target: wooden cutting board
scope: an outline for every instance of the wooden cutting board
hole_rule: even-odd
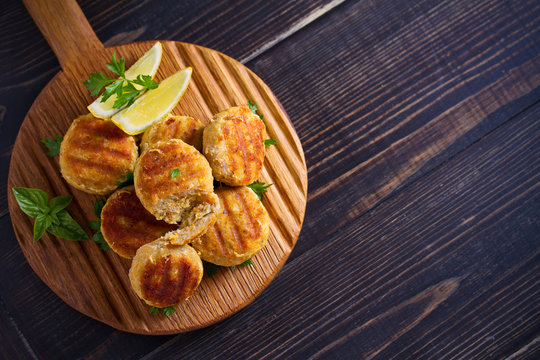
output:
[[[172,113],[180,115],[189,115],[208,121],[213,114],[233,106],[246,104],[248,99],[255,102],[264,116],[269,136],[279,141],[279,145],[268,148],[261,181],[274,184],[264,196],[263,203],[271,217],[271,233],[268,245],[253,258],[254,265],[233,269],[223,268],[211,278],[205,276],[196,292],[169,317],[149,314],[147,307],[132,290],[127,276],[131,261],[121,258],[111,251],[102,251],[94,241],[76,242],[60,239],[46,233],[38,243],[32,242],[33,220],[20,210],[10,188],[18,186],[38,188],[47,192],[50,197],[69,194],[73,195],[73,200],[67,209],[89,234],[88,221],[96,220],[93,214],[93,202],[100,197],[87,194],[70,187],[62,178],[59,169],[58,157],[48,158],[40,143],[40,139],[65,133],[73,119],[88,112],[86,106],[94,100],[81,82],[92,72],[105,71],[105,64],[115,52],[126,59],[126,67],[132,64],[155,43],[150,41],[105,48],[98,39],[75,1],[51,0],[45,2],[37,0],[24,0],[25,5],[57,56],[62,68],[39,94],[23,122],[13,149],[8,182],[9,208],[14,229],[23,252],[34,271],[54,292],[68,304],[86,315],[124,331],[145,334],[173,334],[204,327],[227,317],[249,304],[268,284],[283,265],[295,245],[304,218],[307,190],[307,172],[302,148],[297,135],[281,105],[264,82],[246,67],[228,56],[207,48],[181,42],[163,41],[163,58],[155,79],[160,80],[190,65],[194,71],[188,90]]]

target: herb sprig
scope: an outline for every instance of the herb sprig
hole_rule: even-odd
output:
[[[33,236],[34,242],[38,241],[46,231],[55,236],[65,239],[75,241],[80,241],[87,240],[88,236],[76,221],[70,215],[65,209],[72,200],[72,196],[68,195],[55,197],[49,201],[48,196],[43,190],[30,188],[19,187],[11,188],[22,211],[30,217],[35,218]]]
[[[207,276],[210,277],[214,276],[217,272],[222,266],[214,264],[209,262],[203,261],[203,266]],[[237,266],[242,266],[242,267],[251,265],[253,264],[252,259],[249,259]],[[231,266],[230,269],[233,270],[237,267],[235,266]]]
[[[122,107],[131,105],[137,96],[148,89],[154,89],[158,87],[159,83],[154,82],[150,75],[138,75],[136,79],[130,80],[125,77],[125,59],[121,57],[119,62],[116,58],[116,53],[113,53],[111,63],[106,63],[106,67],[120,78],[115,79],[105,76],[102,72],[96,73],[91,73],[88,79],[83,81],[83,83],[91,93],[92,96],[96,96],[105,87],[105,90],[102,95],[101,103],[106,101],[113,95],[117,95],[112,107],[117,109]]]
[[[52,157],[58,155],[59,155],[62,138],[60,135],[56,134],[52,139],[50,138],[41,139],[41,141],[45,148],[49,149],[46,153],[47,156]]]
[[[277,145],[279,143],[274,139],[267,139],[263,141],[265,146]]]
[[[149,308],[149,312],[153,315],[157,315],[161,310],[161,313],[167,316],[171,316],[173,312],[176,312],[176,308],[173,304],[172,306],[164,307],[165,308],[160,308],[152,306]]]
[[[118,188],[122,188],[131,185],[133,185],[134,181],[134,176],[132,171],[128,171],[125,176],[125,180],[123,181],[117,181]]]
[[[254,114],[258,115],[262,121],[264,119],[264,115],[260,114],[257,114],[258,108],[256,104],[250,100],[248,100],[247,103],[248,106]]]
[[[92,221],[88,222],[89,227],[94,231],[92,238],[93,241],[99,244],[100,249],[105,251],[111,249],[109,245],[104,238],[101,229],[101,220]],[[97,199],[94,204],[94,215],[99,219],[101,219],[101,214],[104,204],[103,200]]]
[[[170,177],[173,178],[174,178],[179,175],[180,171],[178,168],[176,168],[170,171]]]
[[[268,188],[274,184],[267,184],[263,182],[257,182],[249,185],[247,185],[251,190],[255,192],[255,193],[259,199],[260,200],[262,200],[262,195],[267,192],[267,188]]]

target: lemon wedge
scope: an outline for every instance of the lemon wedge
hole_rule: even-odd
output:
[[[155,122],[166,116],[176,105],[187,89],[193,68],[189,67],[176,73],[164,80],[160,82],[159,87],[155,89],[149,90],[138,98],[132,105],[115,114],[111,119],[115,124],[125,132],[131,135],[135,135],[143,132]]]
[[[156,42],[157,43],[132,65],[129,69],[125,71],[125,77],[129,80],[133,80],[139,75],[148,75],[154,77],[160,64],[162,56],[162,43]],[[94,117],[106,119],[109,118],[121,110],[121,109],[112,107],[117,97],[113,95],[104,102],[101,102],[102,96],[100,95],[94,102],[87,107]],[[140,88],[139,84],[135,86]]]

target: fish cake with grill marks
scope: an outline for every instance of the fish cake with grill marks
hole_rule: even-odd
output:
[[[134,184],[137,195],[145,208],[159,220],[163,220],[172,224],[183,222],[195,221],[214,211],[218,210],[220,204],[214,199],[213,188],[213,179],[210,167],[204,156],[193,147],[178,139],[172,139],[167,141],[161,141],[148,148],[137,160],[134,173]]]
[[[59,160],[62,176],[71,186],[91,194],[105,195],[113,191],[118,187],[118,183],[124,181],[128,173],[133,171],[138,154],[138,149],[134,137],[125,133],[115,125],[112,121],[95,118],[89,114],[75,119],[66,133],[61,144]]]
[[[148,305],[158,307],[165,307],[178,304],[185,300],[196,290],[203,276],[203,268],[202,261],[193,248],[188,245],[177,246],[163,240],[159,239],[138,249],[129,271],[129,278],[133,289],[139,297],[145,301]]]
[[[223,210],[212,227],[202,236],[193,240],[192,245],[203,260],[222,266],[234,266],[245,262],[266,245],[269,235],[269,216],[262,203],[251,189],[244,187],[224,187],[216,188],[216,193],[220,200]]]
[[[251,184],[261,176],[265,153],[264,139],[266,135],[265,126],[262,120],[246,106],[233,107],[226,111],[216,114],[209,125],[205,127],[203,134],[203,152],[209,162],[216,180],[232,186],[239,186]]]
[[[157,239],[169,232],[176,230],[179,226],[166,223],[158,220],[144,208],[137,197],[133,186],[129,186],[118,190],[109,197],[101,213],[101,231],[104,238],[114,252],[125,258],[133,258],[140,247]]]
[[[143,151],[150,146],[160,141],[166,141],[173,138],[180,139],[186,143],[193,146],[198,150],[201,151],[202,145],[202,135],[205,124],[199,120],[189,116],[174,116],[170,115],[155,123],[147,130],[143,134],[140,146],[142,151]]]

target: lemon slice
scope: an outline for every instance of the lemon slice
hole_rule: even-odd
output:
[[[157,43],[132,65],[129,69],[125,71],[125,77],[129,80],[133,80],[139,75],[148,75],[153,78],[156,73],[161,61],[162,53],[162,43],[156,42]],[[107,101],[101,103],[102,96],[100,96],[91,104],[87,107],[94,117],[103,118],[109,118],[121,110],[120,108],[113,108],[113,105],[116,99],[116,95],[112,95]],[[134,86],[140,88],[139,84]]]
[[[186,90],[188,86],[192,71],[191,67],[188,67],[163,80],[156,89],[149,90],[141,96],[130,106],[120,111],[110,119],[125,132],[131,135],[135,135],[141,133],[149,127],[155,122],[166,116],[176,105]]]

